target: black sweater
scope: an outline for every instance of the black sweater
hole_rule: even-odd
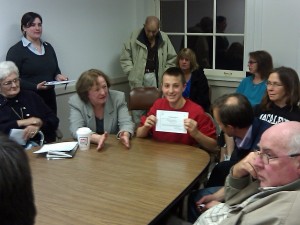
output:
[[[56,102],[56,97],[54,87],[50,87],[46,90],[37,90],[37,84],[43,81],[51,81],[55,80],[56,75],[61,73],[58,64],[57,58],[54,50],[52,46],[46,42],[42,42],[45,49],[45,55],[37,55],[28,49],[28,47],[24,47],[22,41],[20,41],[10,48],[6,56],[6,60],[14,62],[18,68],[21,80],[21,89],[30,90],[34,91],[42,97],[48,106],[56,113],[57,109]]]
[[[31,91],[27,91],[23,90],[15,97],[9,99],[0,94],[0,131],[8,135],[12,128],[18,129],[22,129],[25,127],[19,127],[16,121],[20,119],[12,109],[13,108],[21,115],[23,114],[23,118],[26,119],[31,117],[35,117],[40,118],[43,122],[41,129],[45,136],[45,141],[50,142],[55,141],[57,127],[58,129],[59,120],[53,112],[44,102],[37,94]],[[21,107],[23,112],[24,113],[19,113]]]

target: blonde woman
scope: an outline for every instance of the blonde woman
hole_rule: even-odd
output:
[[[176,61],[176,64],[184,73],[186,84],[186,86],[183,93],[183,97],[188,98],[199,105],[207,112],[209,112],[210,107],[209,88],[207,79],[203,71],[203,69],[199,69],[198,66],[195,53],[191,49],[187,48],[183,48],[178,54]]]

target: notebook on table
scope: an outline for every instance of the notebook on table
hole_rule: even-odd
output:
[[[46,144],[42,146],[42,148],[32,153],[41,154],[45,154],[48,160],[49,159],[55,159],[72,158],[74,157],[76,152],[78,148],[78,142],[76,141],[72,141],[74,142],[63,142],[51,144]]]

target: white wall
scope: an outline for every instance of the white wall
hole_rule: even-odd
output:
[[[297,70],[299,76],[300,74],[300,31],[299,27],[300,15],[299,11],[300,7],[300,1],[296,0],[287,0],[283,1],[275,0],[267,0],[263,2],[263,30],[262,43],[267,49],[271,49],[273,55],[275,55],[274,61],[276,66],[284,65],[292,67]]]
[[[143,26],[146,16],[155,14],[154,0],[53,0],[49,1],[45,0],[38,1],[34,0],[18,1],[20,0],[0,0],[1,9],[0,18],[0,61],[5,60],[6,54],[10,46],[19,41],[22,35],[20,29],[20,23],[22,15],[30,10],[39,13],[43,19],[43,34],[42,38],[54,46],[58,58],[61,71],[72,79],[76,79],[83,71],[92,68],[97,68],[103,70],[106,74],[112,78],[112,89],[116,89],[128,92],[127,78],[124,76],[119,63],[119,57],[123,42],[127,40],[132,30]],[[68,86],[66,91],[61,87],[57,88],[58,117],[60,118],[60,128],[63,132],[66,138],[70,137],[68,116],[69,118],[69,108],[67,104],[68,99],[74,92],[74,84]]]
[[[300,31],[299,27],[300,15],[299,11],[300,7],[300,1],[296,0],[248,0],[247,17],[248,25],[246,35],[248,44],[248,48],[245,53],[248,58],[248,52],[250,51],[262,49],[269,51],[273,57],[275,67],[282,66],[288,66],[294,68],[300,77]]]
[[[62,72],[70,77],[75,79],[85,70],[91,68],[97,68],[102,70],[112,77],[123,75],[119,62],[119,55],[124,41],[128,39],[130,32],[137,27],[141,27],[145,18],[149,12],[154,11],[154,6],[153,1],[125,0],[57,0],[45,1],[28,0],[24,1],[14,0],[0,0],[1,5],[0,22],[1,20],[0,33],[0,61],[5,60],[6,55],[8,48],[21,39],[20,23],[21,17],[25,12],[32,11],[39,13],[43,19],[43,39],[49,42],[54,46]]]
[[[119,64],[119,54],[121,50],[122,44],[128,37],[132,30],[143,25],[144,20],[147,15],[155,14],[155,0],[60,0],[42,1],[28,0],[24,1],[12,0],[8,1],[4,0],[0,0],[1,5],[0,22],[1,20],[0,33],[0,61],[4,60],[7,52],[8,48],[19,40],[21,36],[20,27],[20,20],[22,15],[28,11],[34,11],[40,13],[44,20],[44,31],[43,38],[51,43],[55,48],[58,57],[61,70],[66,74],[72,78],[77,78],[82,71],[92,67],[101,69],[112,77],[117,77],[123,74]],[[246,35],[245,40],[248,44],[245,53],[245,57],[248,58],[248,52],[260,49],[264,49],[270,52],[274,59],[275,66],[285,65],[295,68],[300,74],[300,29],[298,29],[298,21],[300,21],[300,1],[296,0],[246,0],[247,4],[246,27]]]

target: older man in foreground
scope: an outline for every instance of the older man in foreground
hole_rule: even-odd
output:
[[[285,122],[273,126],[264,132],[259,143],[259,150],[251,153],[241,161],[232,167],[231,171],[227,178],[225,186],[225,203],[221,203],[211,208],[202,214],[195,223],[197,225],[228,224],[285,224],[294,225],[299,224],[300,196],[300,122]]]

